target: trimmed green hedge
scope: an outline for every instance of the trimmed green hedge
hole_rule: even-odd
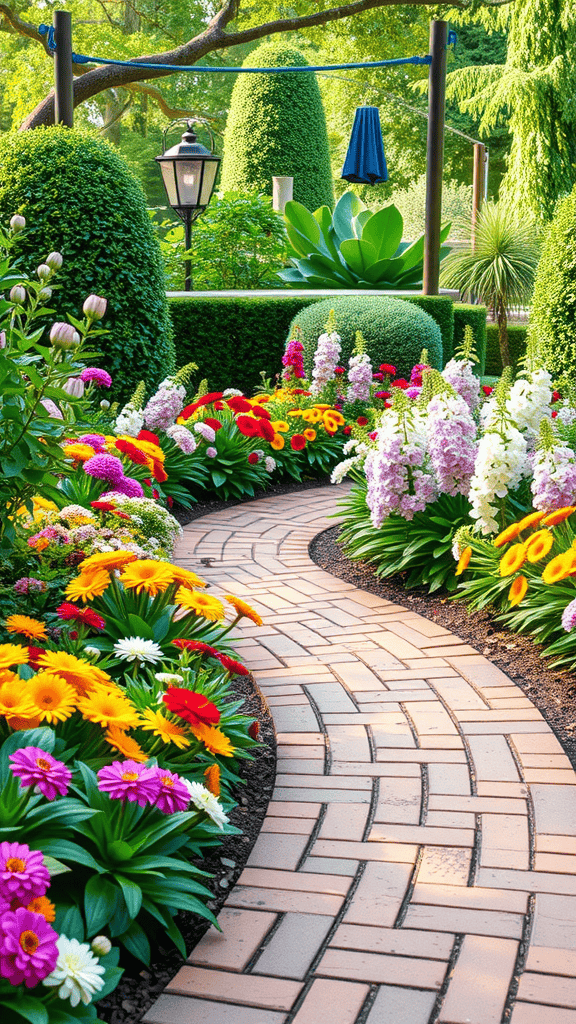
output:
[[[455,325],[453,300],[446,296],[429,296],[417,295],[412,297],[402,296],[402,300],[413,303],[433,318],[439,326],[442,337],[442,344],[443,364],[445,365],[453,355],[454,347],[454,329]]]
[[[489,322],[486,326],[486,375],[500,376],[502,372],[502,366],[498,338],[498,324]],[[526,342],[528,330],[528,324],[508,324],[508,339],[510,355],[515,372],[519,367],[519,359],[526,353]]]
[[[576,369],[576,185],[572,192],[559,202],[546,234],[536,276],[532,304],[529,338],[530,342],[549,370],[557,379],[562,373],[572,378]]]
[[[481,305],[471,305],[456,303],[454,307],[454,351],[463,343],[465,325],[469,325],[472,329],[475,341],[476,351],[479,361],[477,368],[478,376],[490,372],[485,368],[486,364],[486,307]]]

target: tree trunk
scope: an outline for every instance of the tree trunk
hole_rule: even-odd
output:
[[[507,318],[505,301],[501,296],[497,300],[497,313],[498,329],[499,345],[502,364],[503,369],[511,365],[511,361],[508,342],[507,322]]]

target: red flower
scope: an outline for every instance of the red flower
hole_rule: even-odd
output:
[[[79,633],[75,630],[71,630],[69,634],[69,638],[73,641],[78,639],[79,635]]]
[[[109,502],[96,500],[90,503],[92,508],[103,511],[110,511],[114,510],[114,505]]]
[[[97,630],[103,630],[106,625],[106,620],[100,615],[90,608],[85,608],[80,610],[80,613],[77,620],[90,627]]]
[[[258,422],[259,428],[259,435],[264,439],[270,443],[274,438],[276,433],[270,422],[264,419],[260,419]]]
[[[253,409],[251,405],[243,396],[233,396],[225,401],[228,406],[234,413],[249,412]]]
[[[557,410],[553,410],[551,416],[552,414],[552,418],[556,418],[558,414],[558,412]]]
[[[239,415],[236,419],[236,424],[241,433],[248,437],[260,436],[260,426],[257,420],[249,416]]]
[[[148,486],[151,486],[151,479],[149,478],[145,478],[143,481],[144,484]]]
[[[484,395],[488,396],[492,393],[493,389],[492,387],[483,384],[482,389]]]
[[[82,611],[80,608],[69,602],[64,602],[56,609],[56,613],[61,620],[66,621],[74,621],[81,617]]]
[[[343,428],[343,434],[345,434],[347,436],[351,434],[352,430],[353,429],[349,426],[347,426]]]
[[[552,394],[552,401],[553,403],[560,400],[562,398],[561,397],[560,393],[556,390],[554,390]]]
[[[406,379],[402,378],[398,378],[397,380],[391,382],[390,387],[397,387],[402,389],[406,389],[409,385],[409,383]]]
[[[147,458],[143,452],[135,447],[132,443],[121,439],[116,441],[115,445],[116,449],[127,456],[130,460],[136,464],[143,465],[147,464]]]
[[[387,374],[393,377],[396,375],[396,367],[390,364],[380,364],[380,370],[383,374]]]
[[[28,654],[29,662],[32,668],[38,669],[38,659],[42,656],[46,654],[46,650],[38,647],[32,646],[28,646]]]
[[[390,408],[392,407],[391,403],[386,401],[385,403],[384,401],[384,408]]]
[[[301,434],[296,434],[291,438],[290,442],[292,449],[296,451],[300,451],[306,447],[306,438]]]
[[[295,395],[299,395],[310,396],[311,392],[307,390],[299,389],[295,389],[291,392]]]
[[[248,460],[247,460],[249,464],[254,465],[258,463],[259,462],[259,458],[257,453],[255,452],[251,452],[248,456]]]
[[[223,427],[223,424],[218,420],[214,418],[206,417],[203,422],[210,426],[213,430],[217,431]]]
[[[196,651],[214,656],[218,656],[217,650],[204,642],[181,638],[172,641],[172,644],[181,650],[187,650]]]
[[[391,392],[387,391],[383,391],[378,393],[378,396],[382,398],[383,399],[389,399],[391,396]]]
[[[155,480],[159,483],[163,483],[168,479],[168,475],[165,470],[161,462],[157,459],[153,459],[153,476]],[[153,495],[156,497],[159,495]]]
[[[157,500],[158,500],[159,496],[159,493],[157,489],[153,489],[152,493],[152,497]]]
[[[383,382],[383,376],[385,376],[381,373],[374,373],[373,375],[373,379],[381,382],[382,380]]]
[[[366,426],[369,422],[367,417],[361,415],[361,416],[358,417],[356,423],[360,426]]]
[[[162,699],[169,710],[194,726],[199,724],[216,725],[220,722],[220,713],[217,707],[202,694],[183,688],[169,687]]]
[[[256,740],[259,734],[259,723],[256,719],[248,728],[248,735],[254,740]]]
[[[378,435],[377,431],[372,431],[369,435],[370,440],[375,441],[377,440]]]
[[[196,410],[203,406],[211,404],[220,400],[223,396],[223,394],[219,392],[209,393],[183,409],[180,415],[187,420]]]
[[[346,371],[344,367],[338,366],[334,368],[334,373],[337,375],[342,375],[346,373]]]
[[[172,496],[169,495],[165,497],[169,508],[172,508],[174,503]]]
[[[258,405],[252,407],[252,412],[254,416],[263,419],[267,420],[271,420],[271,415],[266,408]]]
[[[218,654],[217,657],[225,669],[233,675],[249,675],[249,672],[243,664],[231,658],[224,654]]]
[[[113,514],[118,517],[126,520],[130,520],[131,516],[130,515],[119,510],[113,509],[111,509],[111,514]]]
[[[160,446],[160,442],[159,437],[155,434],[149,431],[142,429],[137,436],[137,440],[144,440],[152,443],[156,445],[156,446]]]

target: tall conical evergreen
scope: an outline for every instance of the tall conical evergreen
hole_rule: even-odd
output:
[[[294,198],[313,211],[320,206],[333,204],[333,190],[325,115],[316,78],[313,73],[240,74],[234,87],[225,135],[221,185],[222,190],[242,190],[254,188],[271,196],[273,176],[292,176],[294,180]],[[290,45],[275,42],[264,44],[253,51],[245,63],[249,66],[281,66],[302,65],[308,63],[302,53]]]

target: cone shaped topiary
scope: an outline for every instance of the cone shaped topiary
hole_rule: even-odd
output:
[[[273,176],[292,176],[294,180],[294,198],[312,211],[322,205],[333,206],[333,188],[325,116],[316,76],[312,73],[240,74],[233,90],[225,134],[221,184],[222,191],[255,189],[271,196]],[[307,64],[305,57],[296,48],[284,43],[274,42],[264,44],[253,51],[245,63],[250,66],[286,66]]]
[[[556,379],[562,374],[573,377],[576,370],[576,185],[570,194],[559,202],[553,219],[548,229],[536,275],[527,344],[528,354],[546,365]]]
[[[149,219],[143,190],[123,159],[106,143],[86,132],[56,126],[4,135],[0,141],[0,223],[6,224],[14,213],[24,214],[27,224],[15,250],[23,268],[33,273],[37,265],[53,250],[61,252],[65,262],[55,281],[61,286],[50,301],[58,315],[52,319],[64,319],[67,313],[81,318],[83,301],[91,292],[102,296],[109,302],[102,326],[108,333],[98,337],[95,346],[102,354],[98,361],[113,376],[112,398],[128,397],[143,377],[150,391],[174,369],[174,350],[160,250]]]

